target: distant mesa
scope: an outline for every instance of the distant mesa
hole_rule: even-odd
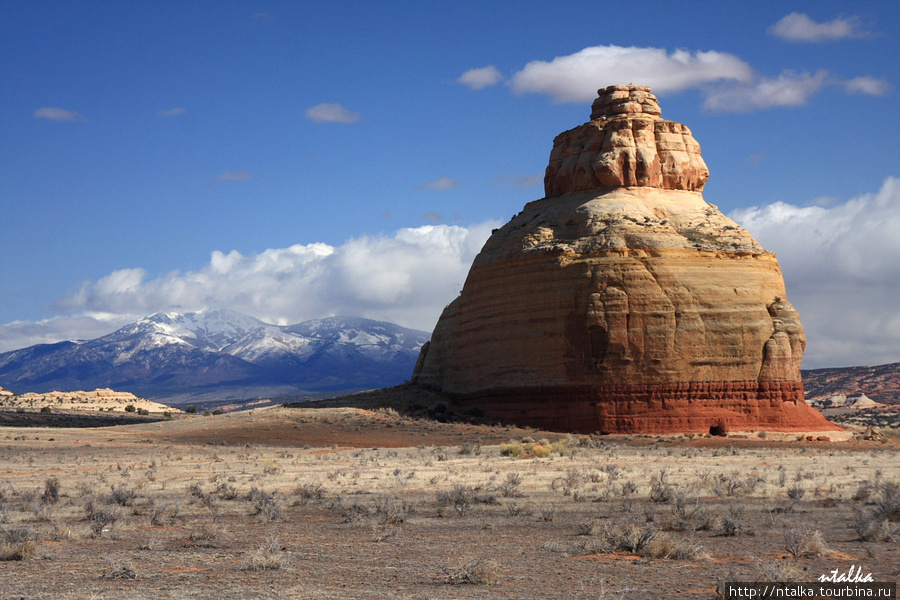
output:
[[[805,404],[800,369],[806,340],[799,316],[787,299],[777,258],[701,196],[710,173],[689,128],[662,118],[658,101],[647,86],[618,85],[599,90],[589,122],[556,136],[545,176],[545,198],[533,202],[489,238],[472,266],[460,296],[445,309],[414,370],[411,382],[449,396],[468,409],[500,421],[578,432],[629,433],[708,432],[712,430],[831,431],[840,429]]]
[[[181,412],[179,409],[145,399],[128,392],[123,392],[101,387],[92,391],[54,391],[43,393],[27,392],[20,395],[0,387],[0,409],[8,409],[29,408],[37,410],[47,407],[62,410],[109,411],[136,411],[142,409],[152,413],[175,412]]]

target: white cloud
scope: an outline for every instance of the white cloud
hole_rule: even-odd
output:
[[[846,91],[851,94],[863,94],[880,96],[887,94],[891,86],[883,79],[879,79],[869,76],[863,76],[842,82]]]
[[[234,180],[238,181],[243,180],[248,180],[252,178],[251,174],[245,171],[233,172],[229,172],[227,171],[215,176],[215,179],[224,180]]]
[[[798,310],[808,338],[804,368],[891,363],[900,361],[900,253],[900,179],[889,177],[878,192],[829,206],[797,206],[781,202],[735,211],[731,216],[749,231],[768,249],[776,252],[787,283],[788,297]]]
[[[459,185],[457,181],[449,177],[441,177],[433,181],[424,183],[414,188],[415,191],[425,190],[438,191],[445,191],[453,188]]]
[[[803,42],[823,42],[851,38],[865,37],[868,33],[861,29],[861,25],[858,17],[838,17],[829,22],[819,23],[809,18],[806,14],[794,12],[784,17],[767,29],[767,33],[788,41]]]
[[[487,222],[471,226],[430,225],[399,230],[392,236],[362,236],[335,247],[323,243],[299,244],[246,256],[238,252],[212,251],[209,263],[197,271],[177,272],[149,278],[144,268],[120,269],[98,280],[85,282],[80,289],[56,302],[53,308],[62,316],[38,323],[18,322],[0,326],[0,351],[66,339],[98,337],[138,318],[159,311],[187,312],[208,307],[227,307],[271,323],[290,324],[331,315],[351,315],[391,321],[406,326],[431,331],[445,305],[459,294],[471,263],[497,222]]]
[[[322,103],[307,109],[305,115],[312,120],[318,122],[353,123],[358,121],[360,117],[360,113],[352,111],[337,103]]]
[[[503,75],[493,64],[482,68],[471,69],[462,74],[456,81],[475,90],[479,90],[494,85],[503,80]]]
[[[551,61],[532,61],[511,77],[511,88],[518,93],[530,92],[547,94],[558,102],[589,102],[596,97],[597,89],[610,85],[631,82],[652,87],[656,93],[675,92],[713,82],[726,80],[751,81],[754,77],[753,69],[748,64],[732,54],[713,51],[692,53],[686,50],[678,50],[668,53],[665,49],[610,46],[589,47],[570,55],[555,58]]]
[[[777,77],[762,76],[741,59],[729,53],[676,50],[670,53],[666,49],[611,46],[589,47],[570,55],[555,58],[551,61],[532,61],[512,76],[509,85],[515,93],[544,93],[558,102],[591,102],[596,96],[597,90],[611,84],[633,83],[650,86],[657,95],[694,88],[699,89],[705,98],[703,108],[719,112],[748,112],[777,107],[800,107],[827,85],[855,94],[884,95],[891,89],[885,80],[867,76],[845,80],[829,74],[825,69],[812,74],[785,70]]]
[[[38,109],[34,113],[34,117],[36,118],[62,122],[69,121],[84,121],[85,119],[80,113],[59,108],[53,107],[43,107]]]
[[[775,107],[805,105],[810,97],[816,94],[826,83],[828,76],[827,71],[821,70],[814,74],[785,71],[776,78],[768,78],[764,77],[751,81],[732,84],[725,84],[708,88],[705,92],[706,97],[702,108],[720,112],[750,112]]]
[[[80,315],[57,317],[36,322],[18,321],[0,325],[0,353],[39,344],[47,344],[65,341],[89,340],[105,335],[146,315],[110,314],[99,313],[95,314],[85,313]]]
[[[181,107],[175,107],[165,111],[161,111],[157,114],[160,116],[172,117],[181,116],[186,114],[186,110]]]
[[[535,187],[543,184],[544,180],[544,174],[535,174],[533,175],[521,174],[519,175],[503,175],[495,177],[491,184],[493,186],[509,186],[518,188]]]

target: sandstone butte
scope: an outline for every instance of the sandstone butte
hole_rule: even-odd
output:
[[[532,202],[490,237],[474,261],[459,297],[446,307],[416,365],[410,382],[442,393],[464,408],[504,422],[584,433],[654,433],[742,431],[841,431],[805,402],[800,370],[806,339],[798,314],[788,301],[777,258],[701,196],[710,173],[688,126],[662,119],[658,101],[647,86],[617,85],[599,90],[589,122],[556,136],[545,175],[545,198]]]

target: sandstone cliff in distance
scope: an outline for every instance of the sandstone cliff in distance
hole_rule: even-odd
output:
[[[501,421],[581,432],[629,433],[706,432],[712,429],[825,431],[839,429],[804,403],[800,367],[806,342],[799,316],[787,300],[783,278],[775,257],[700,194],[710,174],[688,127],[662,118],[657,100],[647,87],[628,85],[600,89],[589,122],[556,136],[545,176],[545,198],[527,204],[522,212],[493,234],[474,261],[461,294],[445,309],[411,379]]]

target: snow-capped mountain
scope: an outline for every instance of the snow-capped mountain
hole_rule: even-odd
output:
[[[206,397],[235,397],[236,393],[252,396],[273,394],[339,392],[399,384],[410,376],[421,346],[430,334],[388,323],[353,317],[334,317],[285,326],[272,325],[233,311],[217,309],[184,314],[156,313],[100,338],[80,343],[64,342],[34,346],[0,354],[0,381],[4,387],[39,392],[61,389],[91,389],[102,386],[125,390],[156,400],[201,393]]]

